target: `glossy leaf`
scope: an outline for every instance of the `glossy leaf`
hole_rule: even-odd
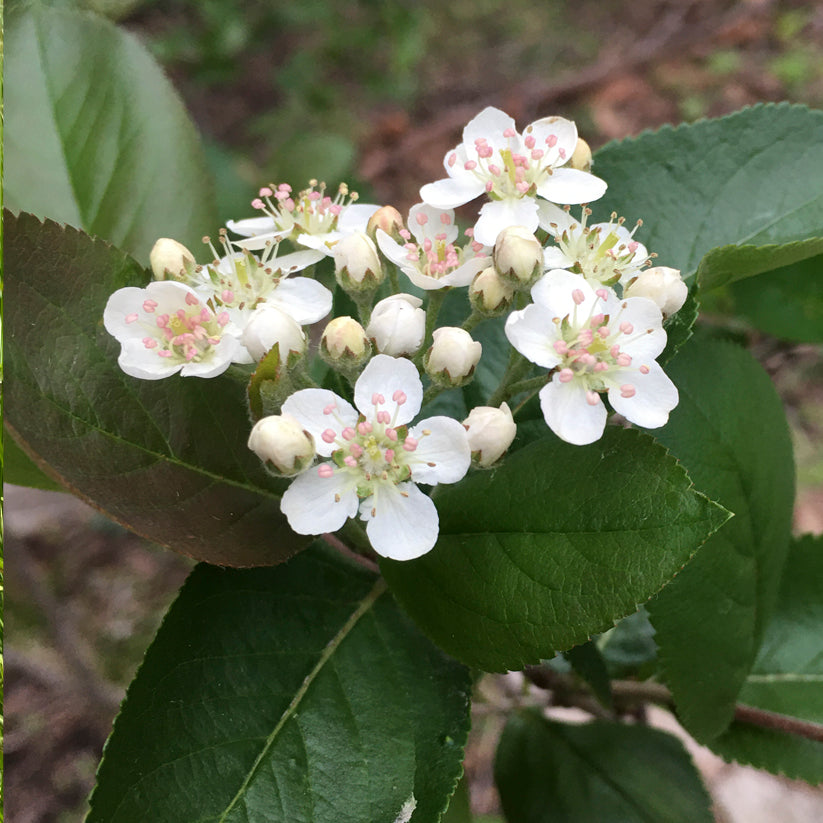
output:
[[[603,823],[610,820],[626,823],[711,823],[710,798],[688,753],[675,737],[651,728],[596,721],[580,725],[569,725],[548,720],[536,711],[520,711],[511,716],[502,735],[495,762],[495,776],[507,823]]]
[[[823,653],[820,646],[823,633],[823,538],[807,536],[793,542],[783,574],[778,605],[765,633],[756,661],[740,692],[739,703],[818,724],[823,725]],[[735,759],[781,774],[815,783],[823,783],[823,742],[806,739],[791,734],[735,723],[728,732],[711,744],[713,749],[728,759]]]
[[[63,487],[51,478],[33,462],[17,443],[9,432],[4,431],[3,444],[3,482],[51,491],[66,491]]]
[[[372,573],[319,544],[275,569],[223,570],[202,565],[195,569],[165,619],[128,693],[105,750],[86,823],[126,823],[149,820],[159,823],[294,823],[392,823],[413,795],[416,806],[411,823],[437,823],[460,776],[468,722],[470,679],[466,669],[446,657],[418,632]]]
[[[736,311],[751,322],[757,329],[779,338],[799,342],[818,343],[823,342],[823,255],[819,255],[796,264],[777,269],[761,276],[735,283],[731,290]]]
[[[692,734],[702,741],[718,736],[730,723],[737,696],[752,665],[765,626],[776,601],[780,577],[788,545],[794,497],[794,473],[792,449],[783,407],[767,375],[746,350],[724,341],[700,341],[687,345],[666,368],[680,392],[680,403],[656,437],[681,461],[698,487],[736,515],[706,543],[680,575],[649,606],[663,674],[673,692],[680,718]]]
[[[696,272],[703,256],[715,249],[732,245],[740,248],[718,250],[707,260],[700,280],[705,288],[717,285],[725,278],[740,279],[780,265],[776,257],[790,252],[772,247],[797,244],[792,251],[806,256],[819,255],[823,222],[823,112],[786,104],[753,106],[726,117],[662,129],[603,147],[597,154],[595,170],[610,185],[604,198],[592,205],[599,220],[614,210],[628,218],[629,225],[639,218],[646,221],[636,238],[658,255],[659,264],[680,268],[686,277]]]
[[[122,286],[147,284],[150,275],[125,254],[78,231],[26,215],[17,218],[7,214],[5,224],[6,345],[5,414],[15,437],[40,461],[49,465],[62,484],[115,520],[150,539],[201,560],[228,565],[259,565],[279,562],[310,542],[292,533],[279,509],[278,486],[246,445],[250,426],[244,403],[245,383],[226,376],[210,379],[172,377],[152,382],[126,376],[118,367],[119,344],[102,327],[102,313],[109,295]]]
[[[697,548],[728,517],[726,512],[695,491],[683,469],[652,439],[636,431],[608,428],[602,440],[587,447],[572,446],[550,437],[528,445],[509,456],[498,470],[478,471],[456,486],[438,488],[434,495],[440,516],[440,537],[434,550],[419,559],[402,563],[382,560],[381,570],[403,606],[438,645],[467,664],[491,671],[520,668],[587,640],[593,634],[611,627],[616,619],[635,611],[637,604],[649,598],[682,567]]]
[[[111,241],[144,263],[157,237],[173,237],[197,250],[201,237],[218,227],[210,178],[198,136],[178,97],[151,56],[136,38],[94,14],[37,3],[16,9],[7,18],[5,49],[5,200],[8,207],[65,222]]]

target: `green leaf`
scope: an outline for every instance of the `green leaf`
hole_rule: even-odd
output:
[[[592,205],[601,217],[614,210],[628,218],[629,224],[640,217],[646,221],[637,238],[658,255],[660,264],[680,268],[686,277],[696,272],[703,257],[717,247],[733,245],[741,248],[719,250],[706,262],[700,285],[707,288],[722,282],[722,277],[743,277],[762,272],[765,259],[769,269],[781,264],[779,256],[788,254],[819,255],[823,222],[823,112],[786,104],[753,106],[726,117],[661,130],[607,146],[597,153],[595,171],[610,185],[604,198]],[[798,243],[788,251],[774,247]]]
[[[281,562],[310,541],[293,534],[279,510],[278,482],[269,477],[246,443],[250,429],[243,398],[245,385],[226,376],[210,379],[172,377],[152,382],[126,376],[116,364],[120,346],[103,328],[102,313],[109,295],[122,286],[144,286],[151,277],[136,262],[118,250],[79,231],[26,215],[5,215],[6,310],[5,327],[7,354],[5,389],[5,420],[28,452],[49,466],[61,483],[117,521],[154,541],[201,560],[228,565],[257,565]]]
[[[591,640],[583,644],[573,647],[563,654],[575,672],[580,677],[591,687],[594,694],[601,704],[608,708],[612,707],[611,683],[605,661],[594,641]]]
[[[783,574],[777,608],[766,629],[757,658],[738,696],[741,704],[823,725],[823,654],[820,647],[823,634],[823,593],[819,582],[823,579],[823,537],[810,535],[793,541]],[[737,723],[725,734],[711,743],[712,748],[725,758],[738,760],[781,774],[815,783],[823,783],[823,743],[783,732]]]
[[[611,630],[598,641],[598,646],[605,661],[611,677],[624,679],[631,676],[640,676],[640,680],[646,678],[640,673],[646,671],[656,662],[657,648],[654,639],[654,629],[649,621],[647,609],[641,606],[637,612],[623,619]]]
[[[65,491],[61,485],[46,475],[19,446],[12,435],[6,431],[3,440],[3,481],[8,483],[51,491]]]
[[[381,559],[381,570],[399,601],[437,644],[465,663],[489,671],[516,670],[587,640],[591,635],[611,627],[616,619],[635,611],[637,604],[649,598],[685,564],[693,552],[729,515],[695,490],[684,470],[649,437],[638,432],[609,427],[600,442],[584,447],[573,446],[552,437],[528,445],[509,456],[498,470],[474,472],[457,486],[437,488],[435,496],[440,518],[440,537],[434,550],[415,561],[397,562]]]
[[[159,823],[292,823],[297,820],[315,823],[392,823],[412,794],[417,804],[411,823],[437,823],[460,776],[469,719],[470,678],[467,670],[444,655],[414,628],[373,573],[319,544],[275,569],[222,570],[202,565],[195,569],[172,607],[129,690],[106,747],[87,823],[126,823],[149,820]]]
[[[442,823],[471,823],[474,819],[471,813],[469,792],[467,779],[464,774],[451,798],[448,808],[442,818]]]
[[[731,289],[736,311],[745,317],[758,329],[776,337],[791,341],[815,343],[823,342],[823,254],[796,264],[780,268],[754,278],[735,283]]]
[[[34,3],[9,14],[6,31],[5,92],[5,194],[7,207],[68,223],[106,239],[145,262],[157,237],[172,237],[196,249],[202,236],[217,227],[209,174],[199,139],[179,99],[154,60],[136,38],[95,14]]]
[[[600,823],[615,821],[624,823],[712,823],[711,800],[687,751],[675,737],[652,728],[597,721],[578,726],[549,721],[536,711],[522,710],[512,715],[503,732],[495,760],[495,776],[507,823]]]
[[[661,366],[665,366],[685,343],[692,337],[694,326],[698,316],[700,303],[697,297],[696,289],[692,288],[683,306],[673,315],[667,319],[664,325],[667,335],[666,348],[657,360]]]
[[[767,375],[747,351],[729,342],[715,341],[691,341],[666,368],[680,392],[680,401],[669,421],[655,436],[683,463],[698,488],[736,515],[706,543],[686,568],[648,607],[655,627],[662,671],[673,693],[681,721],[698,740],[706,741],[720,734],[731,721],[737,696],[753,663],[762,634],[775,603],[789,538],[794,496],[794,473],[792,448],[783,407]]]

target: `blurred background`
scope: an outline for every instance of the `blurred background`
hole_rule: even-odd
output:
[[[89,0],[85,5],[111,17],[140,38],[167,71],[204,136],[217,187],[221,219],[251,216],[250,201],[261,184],[284,181],[303,187],[309,178],[350,183],[366,202],[392,203],[405,213],[422,184],[441,177],[443,155],[460,140],[461,127],[485,105],[500,106],[522,126],[550,113],[572,118],[593,147],[666,124],[725,114],[755,102],[787,100],[823,108],[823,4],[808,1],[620,0],[450,0],[300,0]],[[71,823],[82,820],[97,761],[123,692],[191,564],[184,558],[146,544],[67,495],[7,487],[5,501],[7,570],[5,728],[6,810],[8,823]],[[795,531],[823,533],[823,362],[820,347],[779,342],[740,326],[787,406],[795,442],[799,490]],[[717,821],[804,823],[823,819],[823,796],[818,790],[720,762],[704,751],[695,752],[715,801]],[[467,762],[473,809],[482,816],[499,813],[490,769],[500,719],[484,708],[512,686],[505,678],[484,682]],[[722,293],[706,318],[721,317],[725,307]]]

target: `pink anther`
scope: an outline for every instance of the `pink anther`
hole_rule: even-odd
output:
[[[144,345],[147,349],[152,349],[157,347],[158,343],[154,338],[149,337],[145,337],[142,341]]]
[[[381,394],[376,392],[372,394],[371,402],[373,406],[377,406],[378,405],[385,404],[385,397]]]
[[[155,300],[148,299],[143,302],[143,307],[142,305],[143,310],[147,313],[153,313],[156,309],[158,304]]]
[[[358,424],[357,427],[359,434],[364,435],[371,433],[373,429],[372,424],[367,421],[363,421]]]
[[[426,225],[428,221],[428,217],[425,213],[419,212],[416,216],[416,221],[418,225],[422,226]]]
[[[234,302],[235,296],[233,290],[225,289],[221,294],[221,301],[224,303],[230,303]]]
[[[446,212],[442,212],[440,216],[440,222],[445,225],[450,225],[452,221],[451,215]]]
[[[568,344],[562,340],[556,340],[553,344],[553,348],[558,354],[562,356],[567,354],[569,350]]]
[[[567,383],[572,381],[574,377],[574,372],[569,368],[563,368],[558,374],[558,380],[562,383]]]
[[[418,441],[414,438],[410,436],[407,436],[404,441],[403,445],[403,449],[409,452],[415,451],[418,445]]]
[[[393,428],[388,428],[385,430],[385,434],[391,441],[395,442],[398,440],[398,436],[397,431]]]
[[[323,463],[318,466],[318,475],[322,478],[331,478],[334,474],[334,470],[333,466],[329,463]]]
[[[600,399],[598,393],[590,390],[586,392],[586,401],[588,405],[592,406],[596,406],[600,403]]]
[[[336,432],[329,428],[322,432],[321,436],[324,442],[330,444],[335,442],[336,438]]]
[[[477,166],[477,162],[473,160],[469,160],[464,163],[464,169],[470,171],[474,170]]]
[[[384,457],[387,463],[392,463],[394,459],[395,455],[395,451],[392,449],[386,449],[384,453]]]
[[[331,402],[323,408],[323,414],[328,415],[332,414],[336,409],[336,402]]]
[[[625,353],[622,353],[617,356],[616,361],[617,364],[622,367],[627,367],[631,365],[632,360],[631,356]]]
[[[230,318],[228,313],[224,311],[219,314],[216,319],[218,324],[222,327],[226,326],[230,322]]]
[[[349,455],[344,458],[344,463],[351,468],[357,467],[357,461],[353,456]]]
[[[138,320],[138,313],[131,313],[127,315],[126,314],[125,321],[128,325]]]
[[[598,335],[603,339],[608,338],[610,334],[610,329],[606,326],[602,326],[597,329]]]
[[[548,136],[545,140],[546,145],[547,145],[551,148],[557,144],[558,140],[557,136],[553,134]]]
[[[513,127],[509,127],[503,132],[503,136],[507,138],[512,138],[516,136],[516,132]]]
[[[565,159],[566,157],[566,150],[562,147],[558,149],[558,153],[561,159]]]
[[[572,293],[572,298],[576,305],[581,305],[585,301],[585,297],[584,292],[580,289],[574,289]]]
[[[600,361],[594,367],[593,372],[600,373],[604,371],[608,370],[609,366],[606,362]]]
[[[487,193],[491,193],[494,189],[494,185],[492,181],[488,180],[485,184],[484,188]]]
[[[251,201],[251,206],[256,209],[260,210],[266,208],[264,203],[260,198],[256,198]]]
[[[605,288],[601,288],[596,291],[596,295],[601,299],[605,301],[608,298],[609,294],[608,290]]]
[[[457,157],[456,153],[452,152],[449,156],[447,161],[449,166],[449,167],[453,167],[457,161]]]
[[[622,397],[627,399],[632,397],[636,394],[636,390],[634,386],[630,384],[625,384],[620,387],[621,398]]]
[[[624,321],[624,322],[620,324],[620,331],[625,334],[633,334],[634,328],[632,324],[628,322]]]
[[[643,374],[645,375],[650,373],[650,370],[648,366],[644,364],[640,366],[639,371]]]
[[[261,187],[258,193],[260,197],[269,197],[273,195],[272,189],[268,187]]]
[[[388,425],[391,421],[391,416],[388,411],[379,411],[377,414],[377,422],[384,425]]]

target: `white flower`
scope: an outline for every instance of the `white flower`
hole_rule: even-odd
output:
[[[514,120],[499,109],[488,107],[481,112],[464,127],[462,143],[446,155],[444,164],[449,177],[423,186],[420,192],[421,199],[431,206],[442,209],[457,207],[485,193],[491,200],[481,208],[480,218],[474,228],[474,239],[485,245],[493,245],[499,232],[510,225],[523,225],[532,233],[538,228],[537,197],[559,204],[576,204],[598,200],[606,190],[605,182],[589,173],[567,166],[577,146],[577,130],[574,122],[558,117],[541,118],[527,127],[522,136],[516,132]]]
[[[422,300],[410,294],[401,293],[380,300],[374,307],[366,331],[380,353],[396,356],[413,355],[421,348],[425,334],[426,314],[422,307]]]
[[[473,457],[479,466],[485,468],[491,466],[502,456],[512,443],[516,434],[516,425],[508,405],[504,403],[498,408],[482,406],[473,408],[469,415],[462,423],[466,428]]]
[[[458,327],[439,327],[432,332],[433,344],[424,356],[424,364],[427,374],[437,383],[450,387],[465,385],[473,374],[482,352],[482,345],[473,339],[467,331]]]
[[[468,291],[470,303],[473,309],[484,316],[495,316],[507,311],[512,302],[515,292],[511,284],[502,279],[494,266],[490,266],[477,274],[470,285]]]
[[[683,281],[679,270],[667,267],[653,267],[642,272],[629,282],[624,291],[625,296],[645,297],[654,301],[665,317],[677,312],[683,305],[688,295],[688,288]]]
[[[546,269],[566,268],[581,274],[596,288],[600,285],[612,286],[619,282],[624,286],[650,263],[650,255],[645,246],[634,239],[635,232],[643,224],[640,220],[630,232],[623,226],[624,219],[613,214],[610,222],[586,225],[592,210],[584,207],[579,221],[573,219],[568,210],[563,210],[549,203],[542,203],[539,210],[540,226],[554,236],[556,246],[547,246],[544,251],[544,261]]]
[[[407,242],[402,246],[379,228],[376,233],[377,242],[383,254],[403,271],[416,286],[425,290],[434,290],[449,286],[467,286],[477,273],[488,265],[490,250],[470,238],[463,247],[454,245],[459,233],[454,220],[454,211],[434,208],[425,204],[417,204],[410,209],[409,216],[410,230],[400,229],[400,236]],[[411,242],[412,235],[416,242]]]
[[[374,242],[365,232],[355,232],[340,239],[333,247],[333,254],[335,266],[335,274],[337,281],[347,292],[373,291],[384,279],[383,267]]]
[[[248,447],[281,476],[294,476],[309,467],[315,458],[315,444],[312,436],[304,430],[298,420],[287,415],[269,415],[259,420],[252,429],[248,441]]]
[[[150,253],[150,263],[155,280],[177,279],[186,280],[189,272],[195,268],[196,264],[194,256],[184,245],[171,238],[159,238],[155,243]]]
[[[500,276],[516,288],[528,289],[544,272],[543,248],[533,233],[521,226],[509,226],[499,234],[493,250],[494,265]]]
[[[370,342],[361,324],[351,317],[345,316],[340,316],[331,320],[326,326],[322,334],[320,345],[320,350],[325,359],[332,364],[343,363],[354,365],[361,365],[371,356],[371,347]]]
[[[607,391],[611,406],[630,421],[642,427],[655,428],[664,425],[678,401],[677,389],[654,360],[664,349],[666,341],[660,309],[650,300],[635,297],[620,299],[609,289],[602,287],[595,292],[583,277],[563,270],[553,270],[542,278],[532,289],[533,304],[509,316],[505,329],[507,337],[514,347],[531,361],[553,371],[551,382],[540,391],[541,408],[548,426],[563,440],[580,445],[597,441],[603,432],[608,414],[599,394]]]
[[[104,313],[105,329],[122,344],[118,364],[127,375],[143,379],[161,379],[179,371],[182,376],[215,377],[225,371],[232,362],[249,362],[248,353],[238,340],[238,330],[233,327],[227,312],[214,313],[190,287],[177,281],[156,281],[143,288],[129,287],[118,290],[109,297]]]
[[[371,544],[379,555],[399,560],[413,559],[429,551],[437,540],[439,521],[434,502],[417,488],[417,484],[455,483],[463,477],[470,466],[470,446],[462,424],[448,417],[433,417],[406,428],[421,407],[423,391],[416,367],[408,360],[376,355],[355,382],[355,406],[325,389],[304,389],[290,396],[281,407],[284,414],[293,415],[314,438],[319,456],[330,459],[296,477],[283,496],[280,506],[294,532],[301,534],[319,534],[336,531],[359,512]]]
[[[357,204],[357,193],[350,193],[345,183],[339,186],[337,195],[333,198],[325,194],[325,184],[312,180],[308,188],[293,196],[291,187],[287,184],[274,185],[260,189],[258,198],[251,205],[263,213],[263,217],[227,222],[228,228],[233,232],[249,239],[237,244],[253,250],[262,249],[266,243],[276,242],[287,236],[299,244],[318,250],[324,255],[330,255],[333,244],[342,237],[356,231],[365,232],[370,217],[380,207],[369,204]]]
[[[265,303],[259,306],[249,317],[242,334],[242,341],[254,361],[260,361],[275,345],[279,346],[279,357],[282,364],[292,363],[305,353],[306,345],[306,337],[300,325],[289,315],[281,311],[276,306]]]

